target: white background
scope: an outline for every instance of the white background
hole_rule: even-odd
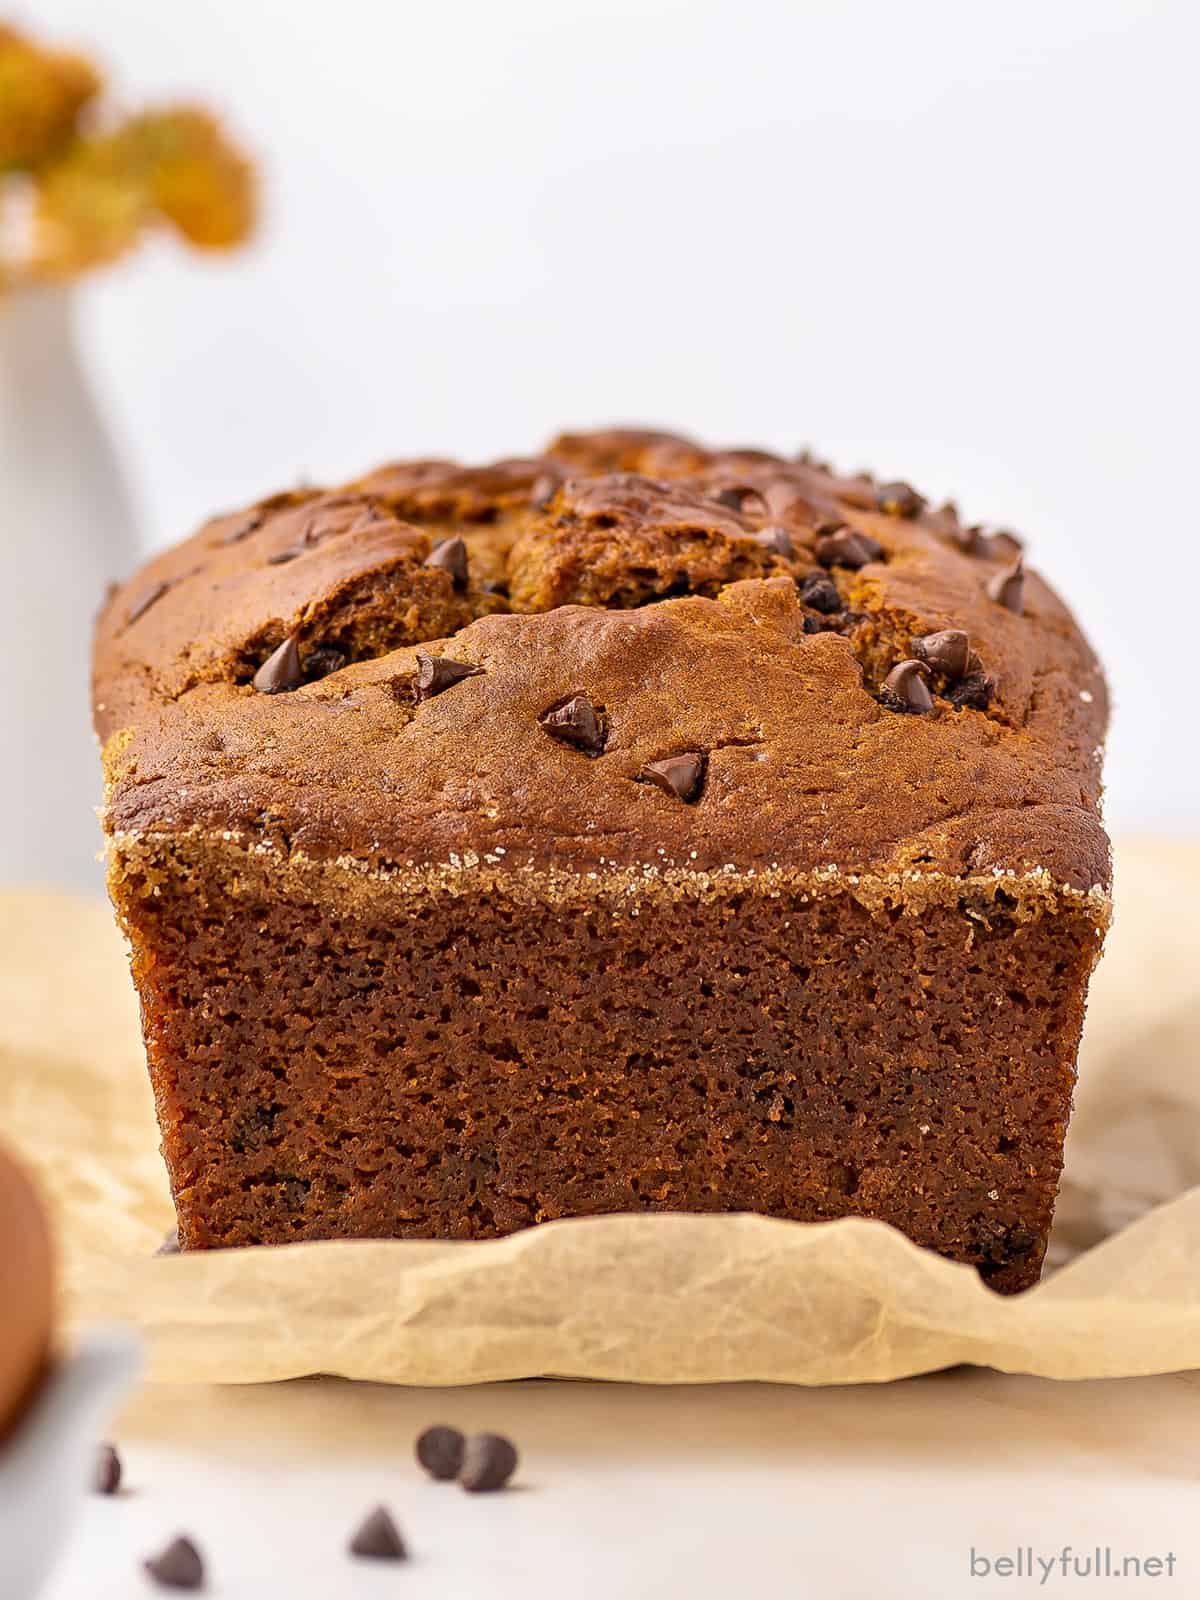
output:
[[[92,367],[117,420],[154,542],[177,538],[209,511],[307,475],[342,477],[389,455],[431,452],[476,457],[527,450],[561,425],[637,419],[676,425],[715,441],[817,446],[840,464],[907,476],[932,496],[955,494],[968,518],[1012,524],[1031,538],[1034,558],[1071,599],[1110,667],[1119,707],[1108,772],[1113,827],[1187,831],[1200,821],[1193,648],[1198,527],[1196,162],[1198,9],[1187,0],[699,0],[511,0],[457,5],[378,0],[210,0],[193,7],[143,0],[38,0],[37,26],[102,53],[129,100],[195,92],[223,107],[262,160],[269,215],[255,251],[229,264],[198,263],[164,243],[87,289],[84,319]]]

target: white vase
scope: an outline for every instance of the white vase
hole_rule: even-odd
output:
[[[89,717],[89,656],[93,622],[108,582],[127,574],[137,560],[138,547],[132,507],[115,455],[78,357],[70,292],[63,287],[24,288],[0,301],[0,547],[3,551],[6,602],[0,649],[0,887],[20,883],[98,891],[102,876],[96,858],[101,842],[95,811],[100,798],[99,763]]]

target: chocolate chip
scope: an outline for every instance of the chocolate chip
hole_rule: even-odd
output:
[[[988,549],[982,525],[975,525],[955,528],[952,538],[964,554],[975,557],[985,555]]]
[[[307,651],[303,659],[303,668],[305,679],[310,682],[322,679],[340,670],[346,665],[348,657],[344,651],[329,645],[318,645]]]
[[[786,559],[790,559],[794,552],[791,536],[786,529],[778,525],[769,525],[753,533],[752,537],[762,546]]]
[[[260,528],[266,519],[262,511],[255,511],[248,514],[236,524],[225,536],[222,542],[227,546],[241,541]]]
[[[533,483],[530,493],[530,503],[532,508],[536,510],[545,510],[553,499],[560,485],[560,480],[555,474],[545,473],[538,476]]]
[[[539,719],[539,724],[549,735],[582,751],[589,756],[597,756],[603,752],[606,737],[603,716],[585,695],[580,693],[547,709]]]
[[[656,785],[685,803],[692,803],[699,797],[703,784],[706,763],[705,756],[698,752],[688,752],[650,763],[644,767],[639,775],[641,779]]]
[[[840,526],[836,531],[822,534],[817,539],[815,549],[817,559],[824,567],[841,566],[856,570],[884,556],[883,547],[868,533]]]
[[[1012,566],[993,575],[987,583],[986,590],[990,598],[1015,613],[1021,614],[1023,610],[1024,588],[1024,578],[1023,559],[1019,554]]]
[[[122,1476],[122,1465],[119,1455],[111,1443],[105,1443],[98,1447],[94,1461],[91,1484],[94,1493],[105,1496],[115,1495],[121,1486]]]
[[[957,629],[947,629],[915,638],[909,643],[912,656],[951,679],[960,679],[966,673],[970,656],[969,638],[965,631]]]
[[[368,1514],[351,1538],[348,1547],[351,1554],[357,1557],[376,1560],[401,1561],[407,1559],[407,1548],[391,1516],[383,1506],[378,1506]]]
[[[928,685],[929,670],[923,662],[913,659],[900,661],[889,673],[882,686],[880,699],[889,709],[920,714],[931,711],[934,703]]]
[[[416,1441],[415,1451],[418,1462],[435,1480],[448,1481],[457,1477],[463,1458],[465,1443],[464,1435],[456,1428],[446,1425],[433,1425],[423,1431]]]
[[[127,614],[125,625],[129,626],[138,620],[168,592],[169,584],[165,582],[160,582],[148,588],[132,606]]]
[[[423,564],[427,567],[437,568],[448,572],[452,578],[456,588],[462,588],[466,586],[468,574],[468,556],[466,544],[460,536],[454,536],[437,543]]]
[[[266,659],[254,675],[252,686],[261,693],[272,694],[294,690],[303,683],[304,677],[297,642],[297,636],[292,634]]]
[[[761,490],[753,486],[744,484],[736,484],[727,486],[715,492],[712,497],[721,505],[740,513],[748,510],[752,514],[760,515],[767,513],[767,502]]]
[[[471,1492],[488,1492],[501,1489],[511,1477],[517,1465],[518,1455],[513,1443],[504,1436],[488,1433],[473,1436],[467,1440],[458,1480],[462,1487]]]
[[[478,586],[482,592],[507,598],[509,594],[509,589],[507,583],[494,579],[483,579]]]
[[[196,1546],[188,1537],[180,1536],[173,1540],[159,1555],[143,1562],[144,1570],[160,1587],[184,1590],[197,1590],[203,1586],[205,1576],[203,1562]]]
[[[417,672],[414,682],[414,693],[418,701],[427,701],[470,676],[481,674],[483,669],[478,666],[446,658],[432,656],[422,651],[417,651]]]
[[[799,588],[800,597],[803,603],[826,615],[832,615],[844,610],[844,602],[835,584],[825,572],[811,572],[803,579]]]
[[[995,686],[991,678],[982,672],[971,672],[960,681],[949,688],[945,697],[955,706],[986,710],[994,695]]]
[[[1024,547],[1023,541],[1009,530],[998,530],[988,535],[986,542],[988,554],[995,559],[1004,559],[1013,560],[1022,554]]]
[[[177,1225],[168,1231],[154,1253],[157,1256],[172,1255],[181,1253],[181,1247]]]
[[[287,564],[295,560],[305,552],[303,547],[289,547],[274,553],[267,558],[267,564],[273,566]]]
[[[876,492],[876,508],[886,514],[899,517],[911,518],[919,515],[926,504],[926,500],[909,485],[903,482],[893,482],[879,486]]]

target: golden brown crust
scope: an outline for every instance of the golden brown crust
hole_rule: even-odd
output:
[[[1066,608],[1033,571],[1004,591],[1019,612],[988,592],[1015,561],[1012,541],[962,528],[952,510],[929,512],[909,490],[754,451],[712,452],[670,435],[628,431],[561,437],[544,457],[472,469],[438,461],[393,465],[336,494],[301,491],[216,521],[154,560],[110,598],[98,625],[95,680],[96,726],[107,747],[112,832],[219,830],[319,859],[350,857],[374,868],[440,864],[471,854],[503,871],[660,869],[973,875],[1043,870],[1076,891],[1108,885],[1108,849],[1097,811],[1107,696],[1098,663]],[[901,710],[883,682],[923,635],[965,629],[972,654],[969,683],[931,672],[932,711]],[[289,637],[315,679],[283,693],[257,693],[254,672]],[[688,803],[643,777],[647,766],[686,752],[703,755],[703,789]],[[581,695],[602,727],[602,754],[548,731],[545,714]],[[417,653],[483,669],[419,699]],[[834,523],[853,532],[854,564],[821,565],[850,545],[829,541]],[[443,541],[465,540],[465,581]]]

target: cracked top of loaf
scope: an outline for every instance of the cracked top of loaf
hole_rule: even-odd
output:
[[[1087,894],[1108,888],[1108,846],[1097,812],[1107,700],[1101,668],[1067,608],[1024,562],[1016,537],[963,524],[953,506],[931,509],[914,489],[754,450],[710,450],[665,432],[615,430],[560,436],[542,456],[470,468],[443,459],[395,463],[336,490],[296,489],[211,521],[110,594],[98,623],[93,697],[109,783],[106,827],[117,836],[209,832],[304,859],[339,860],[389,872],[436,869],[632,876],[737,874],[886,881],[1028,879]]]

